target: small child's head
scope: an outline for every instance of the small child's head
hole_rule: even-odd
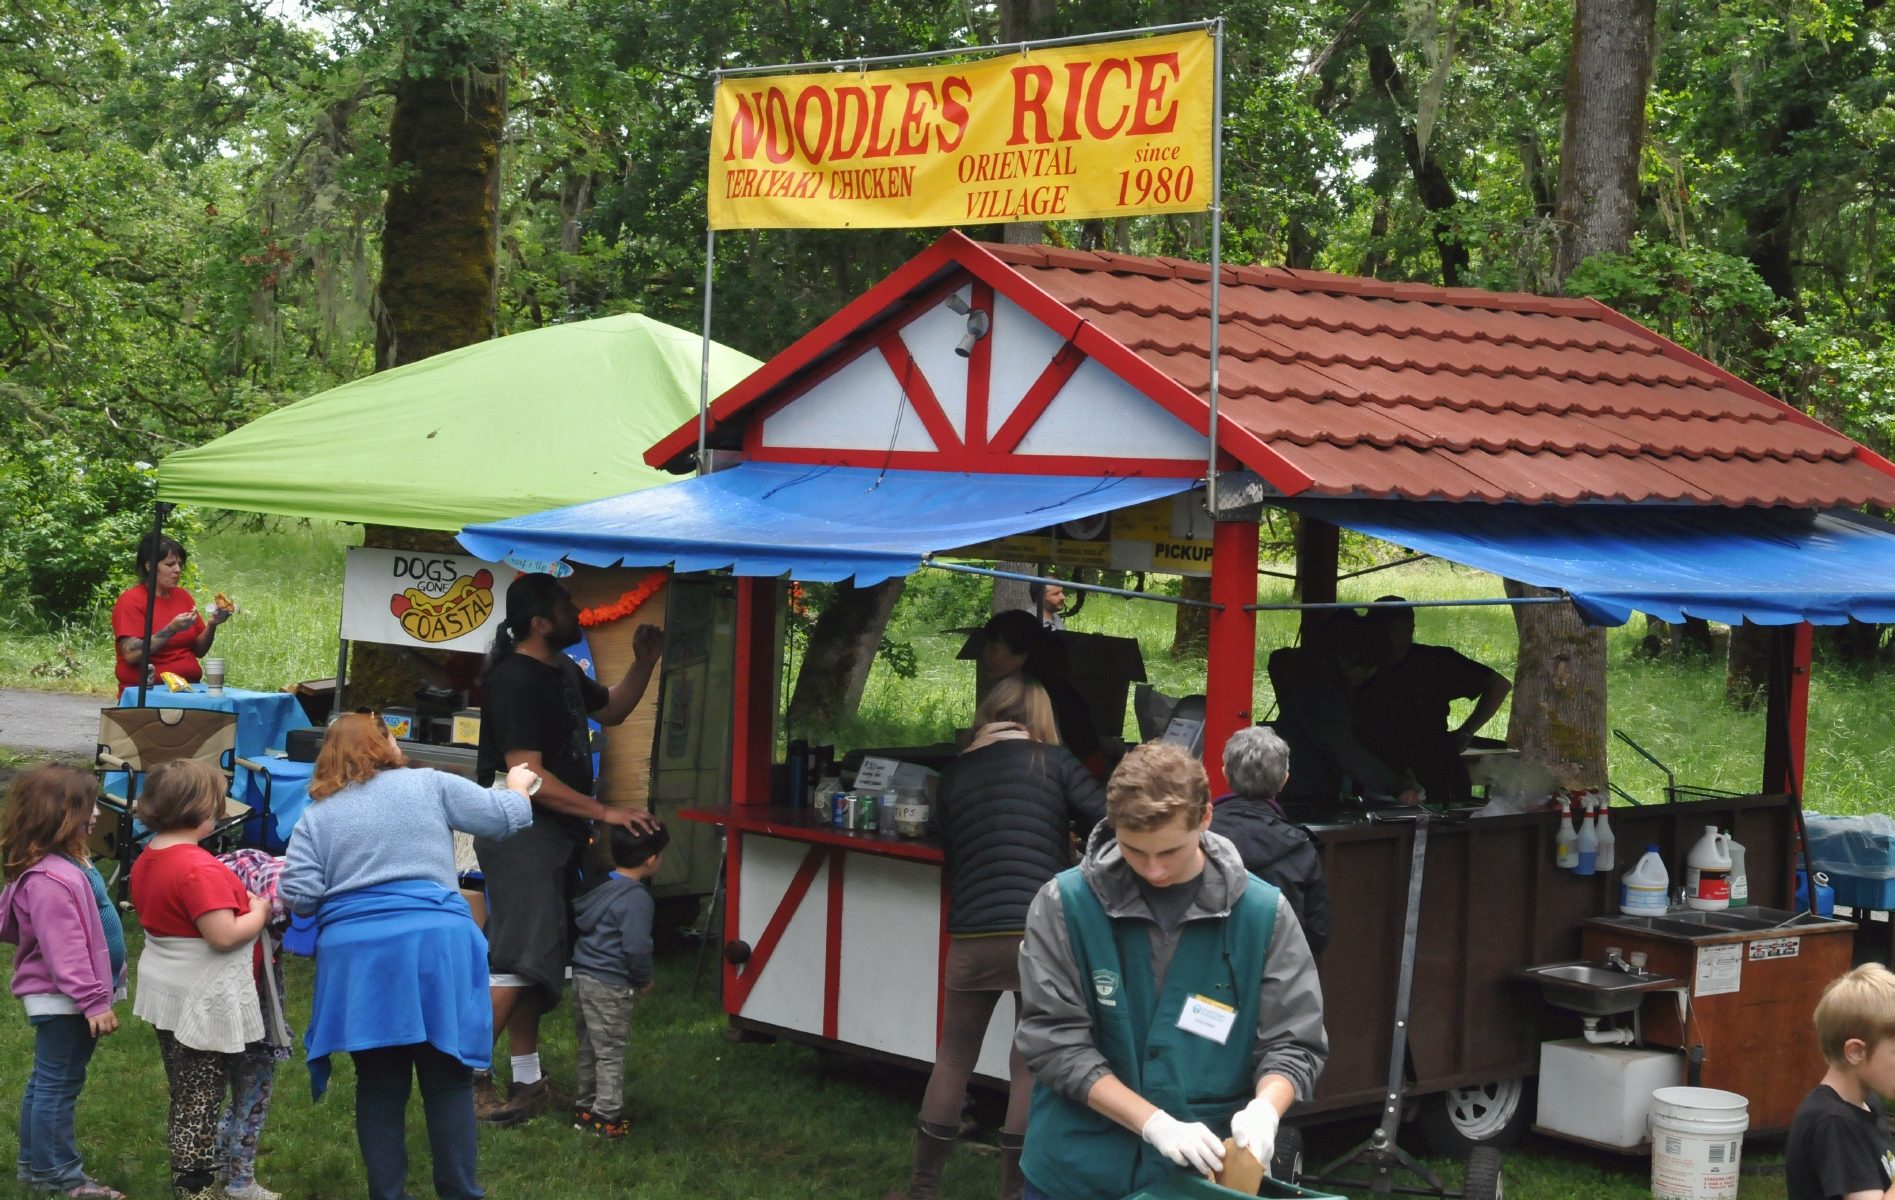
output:
[[[1854,1074],[1879,1095],[1895,1095],[1895,974],[1879,963],[1867,963],[1830,982],[1814,1010],[1814,1020],[1819,1048],[1829,1067]]]
[[[148,773],[135,807],[135,816],[156,834],[192,830],[215,820],[225,812],[226,776],[210,763],[194,759],[183,759],[160,764]]]
[[[648,877],[661,866],[663,852],[670,842],[669,831],[662,826],[649,833],[640,833],[615,825],[610,827],[608,842],[615,869],[641,879]]]
[[[88,861],[87,841],[95,816],[98,785],[92,774],[74,767],[48,762],[20,774],[9,791],[0,838],[0,853],[6,878],[13,879],[52,853],[61,853],[81,862]]]
[[[1135,747],[1124,756],[1108,782],[1106,820],[1116,834],[1124,860],[1151,885],[1162,887],[1189,880],[1201,861],[1196,852],[1200,833],[1210,825],[1210,799],[1208,779],[1202,764],[1182,747],[1165,742],[1150,742]]]

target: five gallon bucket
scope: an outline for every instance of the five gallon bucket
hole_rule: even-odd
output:
[[[1654,1091],[1649,1114],[1652,1136],[1652,1193],[1655,1200],[1733,1200],[1737,1196],[1742,1138],[1748,1124],[1747,1099],[1741,1095],[1716,1089],[1671,1086]]]

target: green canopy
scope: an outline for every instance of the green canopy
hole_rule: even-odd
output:
[[[159,497],[163,501],[327,520],[446,530],[623,494],[672,480],[642,461],[643,451],[697,413],[701,338],[633,313],[535,330],[492,340],[367,377],[286,406],[210,443],[171,454],[159,467]],[[762,364],[743,353],[712,343],[710,395],[715,398]]]

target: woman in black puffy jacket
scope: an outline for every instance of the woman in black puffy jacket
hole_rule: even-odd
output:
[[[1017,962],[1028,907],[1038,890],[1073,862],[1073,836],[1081,847],[1105,810],[1105,788],[1061,744],[1047,692],[1030,677],[1018,674],[995,683],[976,715],[974,742],[942,773],[930,826],[943,845],[950,886],[945,1002],[940,1043],[918,1122],[915,1168],[908,1189],[891,1193],[888,1200],[933,1200],[944,1163],[958,1133],[964,1096],[996,1004],[1003,992],[1019,993]],[[1001,1141],[1003,1199],[1013,1200],[1023,1193],[1019,1163],[1033,1082],[1017,1049],[1010,1054],[1010,1096]]]

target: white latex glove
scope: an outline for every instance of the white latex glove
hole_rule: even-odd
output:
[[[1280,1117],[1274,1106],[1266,1100],[1259,1098],[1252,1101],[1242,1110],[1233,1116],[1231,1121],[1232,1139],[1237,1146],[1249,1150],[1268,1172],[1274,1152]]]
[[[1141,1137],[1177,1166],[1195,1170],[1208,1177],[1214,1177],[1223,1167],[1223,1142],[1203,1123],[1182,1123],[1160,1109],[1150,1117],[1141,1130]]]

